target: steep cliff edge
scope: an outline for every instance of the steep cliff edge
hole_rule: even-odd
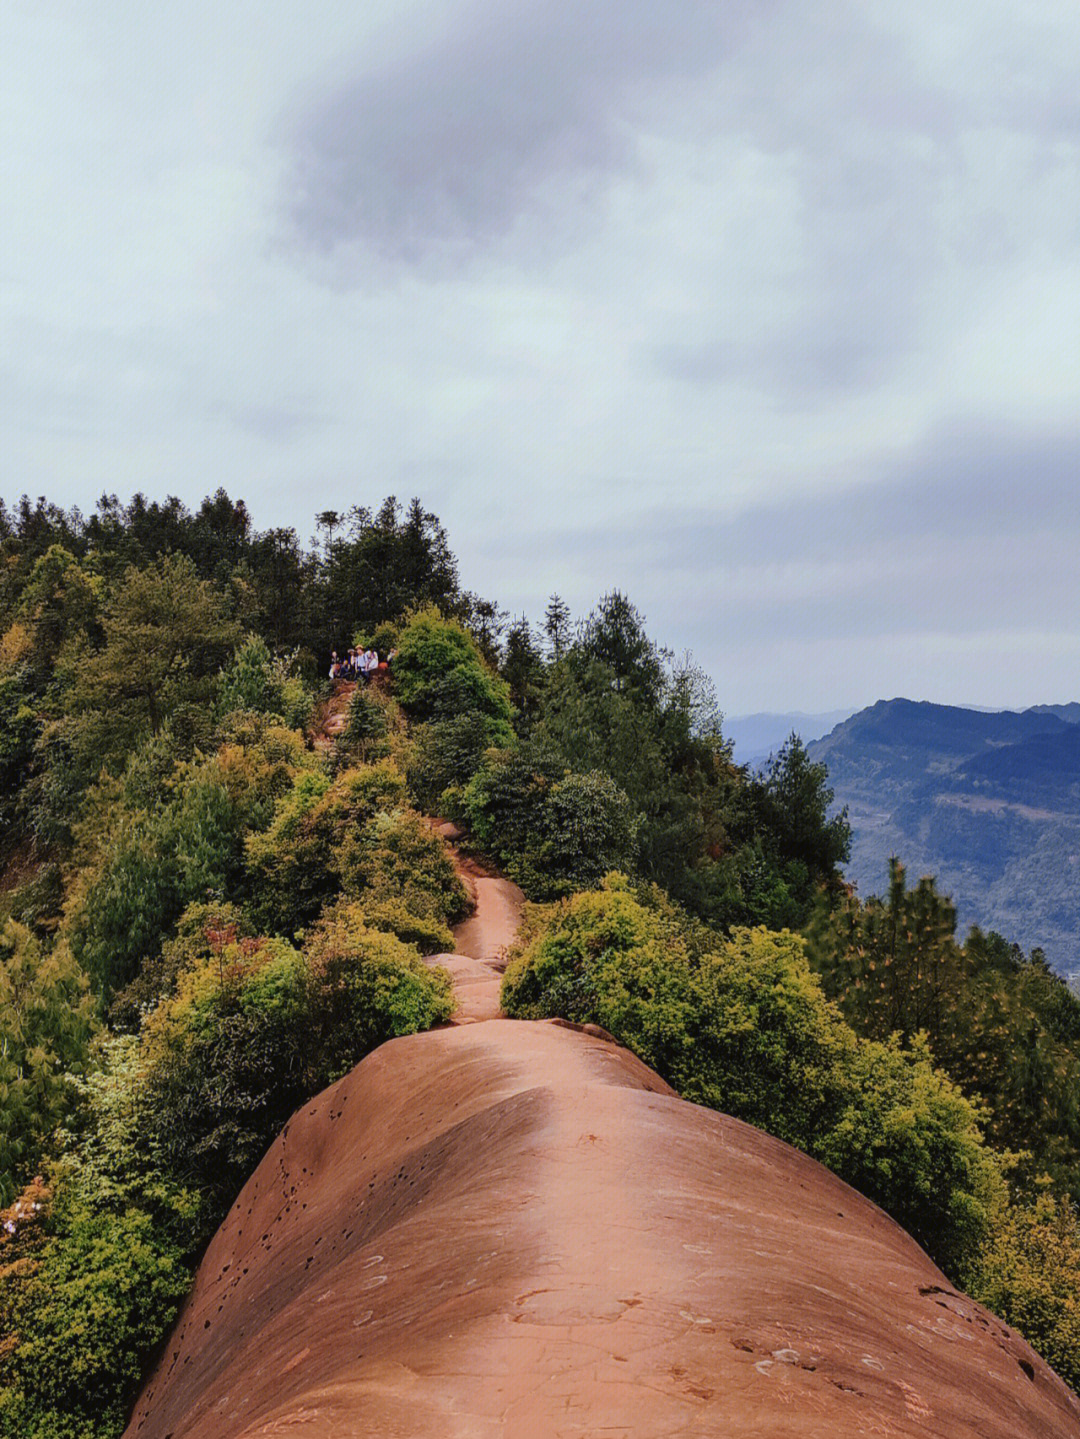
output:
[[[628,1052],[603,1037],[558,1024],[496,1021],[498,952],[518,901],[511,886],[480,874],[477,915],[458,936],[474,953],[452,958],[466,1023],[388,1043],[294,1116],[240,1196],[208,1251],[185,1309],[131,1420],[126,1439],[390,1439],[556,1439],[567,1436],[841,1439],[857,1435],[1051,1439],[1080,1435],[1080,1404],[1018,1335],[952,1288],[913,1241],[876,1208],[807,1157],[737,1121],[684,1102]]]

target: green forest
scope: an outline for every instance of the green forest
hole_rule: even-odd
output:
[[[244,504],[219,491],[193,512],[177,500],[103,498],[90,516],[26,498],[0,510],[0,1432],[9,1439],[115,1439],[212,1233],[293,1111],[387,1039],[439,1025],[453,1012],[450,978],[423,958],[447,952],[470,901],[431,817],[454,820],[470,848],[519,883],[530,901],[502,990],[508,1015],[599,1023],[691,1100],[739,1117],[808,1152],[895,1216],[955,1282],[1020,1330],[1071,1385],[1080,1381],[1080,1004],[1042,958],[995,933],[958,934],[954,904],[926,877],[911,885],[898,857],[885,895],[860,900],[841,877],[851,840],[845,814],[831,817],[828,774],[793,735],[760,774],[734,764],[712,680],[662,646],[626,593],[610,592],[579,617],[555,594],[541,616],[513,617],[463,586],[443,524],[417,500],[318,514],[309,544],[288,529],[257,531]],[[343,733],[330,743],[321,733],[331,651],[353,645],[394,654],[390,672],[353,692]]]

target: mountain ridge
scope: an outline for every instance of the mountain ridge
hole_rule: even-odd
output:
[[[865,708],[807,747],[812,759],[827,764],[836,809],[847,806],[853,844],[845,873],[863,895],[884,890],[889,856],[896,854],[913,874],[932,873],[957,906],[960,925],[995,929],[1025,948],[1041,947],[1054,966],[1065,973],[1080,965],[1080,913],[1075,882],[1080,844],[1080,723],[1080,704],[1040,705],[1021,711],[980,711],[894,697]]]

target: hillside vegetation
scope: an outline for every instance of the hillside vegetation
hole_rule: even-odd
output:
[[[1076,1383],[1080,1253],[1073,1203],[1080,1183],[1080,1129],[1076,1109],[1080,1006],[1044,964],[993,933],[956,940],[954,911],[929,881],[909,892],[899,871],[887,901],[860,903],[841,881],[850,837],[821,765],[792,737],[760,775],[734,765],[711,683],[656,644],[627,596],[613,592],[576,623],[556,595],[536,627],[461,589],[445,534],[418,502],[318,517],[325,541],[306,551],[290,532],[254,533],[244,508],[219,492],[193,516],[177,503],[103,501],[89,521],[41,503],[0,511],[0,702],[5,703],[0,1045],[0,1435],[54,1439],[116,1436],[147,1360],[169,1327],[203,1246],[289,1114],[384,1040],[444,1022],[454,1005],[446,974],[421,960],[449,949],[469,899],[427,814],[455,818],[470,844],[516,879],[533,902],[504,991],[510,1013],[600,1022],[693,1101],[728,1110],[820,1158],[904,1223],[951,1275],[991,1301]],[[342,734],[332,743],[314,731],[329,650],[352,643],[394,653],[392,668],[352,694]]]

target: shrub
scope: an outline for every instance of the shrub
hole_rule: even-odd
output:
[[[450,718],[468,711],[477,711],[498,725],[502,743],[512,742],[511,713],[508,685],[487,666],[475,640],[459,622],[446,619],[432,606],[410,616],[400,635],[393,670],[397,698],[412,720],[423,721]]]
[[[603,1025],[667,1078],[686,1097],[726,1111],[817,1156],[910,1227],[941,1265],[957,1276],[965,1273],[1004,1199],[1003,1181],[993,1155],[983,1147],[976,1111],[931,1064],[924,1046],[910,1051],[857,1039],[809,969],[803,941],[792,933],[742,929],[706,948],[702,928],[688,924],[671,903],[654,905],[648,891],[632,892],[623,877],[613,876],[600,892],[584,893],[551,908],[507,968],[501,1002],[509,1015],[526,1018],[556,1016]]]
[[[413,913],[449,924],[461,919],[469,912],[470,898],[457,874],[442,838],[415,812],[403,809],[376,814],[365,826],[348,830],[334,858],[344,894],[377,904],[395,898],[402,900]]]
[[[168,1175],[195,1186],[220,1214],[290,1116],[304,1100],[357,1063],[372,1048],[391,1037],[424,1028],[447,1017],[453,1008],[447,975],[424,966],[416,949],[389,933],[369,927],[359,906],[338,905],[312,931],[302,953],[281,939],[234,939],[222,934],[212,954],[181,974],[176,995],[147,1017],[142,1031],[143,1080],[140,1099],[146,1132]]]
[[[553,784],[545,798],[540,820],[540,843],[535,855],[526,857],[540,876],[540,888],[548,894],[567,893],[597,884],[608,871],[629,865],[635,849],[636,827],[626,795],[606,775],[595,771],[584,774],[570,774]]]
[[[415,725],[412,731],[412,744],[406,767],[410,791],[418,805],[429,812],[456,812],[460,804],[460,792],[481,765],[486,748],[494,742],[498,729],[481,711],[471,710],[454,716]]]
[[[394,897],[379,901],[366,901],[362,906],[365,921],[370,928],[394,935],[405,943],[416,947],[420,954],[452,953],[455,948],[455,940],[451,929],[439,919],[415,913],[402,897]]]
[[[143,963],[155,956],[187,905],[212,893],[234,893],[243,888],[246,833],[269,821],[275,793],[282,787],[284,760],[277,735],[270,729],[268,747],[225,744],[215,755],[176,769],[163,800],[150,809],[127,810],[122,802],[105,811],[115,817],[111,829],[100,837],[97,859],[80,873],[68,905],[64,928],[77,958],[107,997],[135,980]]]
[[[405,779],[389,759],[378,763],[346,769],[332,783],[324,773],[307,773],[298,777],[293,789],[278,800],[270,826],[247,840],[247,867],[254,889],[252,900],[253,913],[263,927],[290,935],[313,919],[336,892],[347,861],[341,857],[342,847],[356,840],[376,814],[405,804]]]
[[[319,1084],[318,1065],[309,1042],[306,970],[301,954],[280,939],[231,942],[181,977],[176,995],[147,1017],[143,1031],[143,1054],[147,1069],[142,1094],[146,1131],[168,1173],[212,1198],[214,1209],[222,1211],[290,1115]]]
[[[628,867],[634,858],[638,825],[626,796],[609,777],[595,770],[584,774],[570,773],[549,749],[531,743],[517,750],[491,751],[464,791],[460,805],[478,845],[496,855],[509,873],[532,899],[548,899],[593,886],[610,870]]]
[[[568,774],[568,766],[549,748],[535,742],[517,747],[491,751],[465,790],[462,802],[464,814],[473,836],[481,848],[507,863],[537,847],[544,800],[552,786]]]
[[[292,788],[277,801],[271,823],[265,830],[249,835],[245,842],[247,874],[252,893],[252,908],[259,924],[270,931],[290,934],[317,914],[333,887],[330,866],[331,850],[335,835],[328,813],[330,806],[322,804],[332,784],[324,772],[306,772],[297,776]]]
[[[391,621],[383,621],[372,628],[355,632],[352,641],[353,645],[361,650],[372,648],[377,652],[381,660],[385,661],[390,651],[397,646],[400,633],[400,625]]]
[[[887,1043],[859,1040],[851,1048],[845,1069],[846,1095],[841,1113],[833,1124],[812,1140],[809,1151],[886,1210],[960,1281],[964,1283],[1006,1200],[1006,1190],[997,1158],[984,1145],[977,1112],[943,1072],[933,1067],[925,1036],[919,1036],[905,1049],[896,1038]]]
[[[686,947],[663,916],[640,903],[621,876],[610,876],[601,891],[580,894],[548,910],[548,922],[525,951],[514,957],[505,974],[501,1004],[512,1018],[540,1018],[558,1015],[577,1022],[594,1022],[610,1030],[647,1062],[670,1078],[679,1071],[685,1059],[692,1019]]]
[[[289,729],[303,730],[310,720],[314,699],[299,677],[290,673],[290,663],[284,659],[272,659],[263,638],[250,634],[235,653],[232,663],[218,674],[215,712],[219,718],[237,710],[278,716]]]
[[[173,937],[165,942],[160,953],[145,963],[134,980],[117,994],[109,1007],[109,1023],[117,1030],[137,1031],[144,1017],[161,1000],[175,994],[179,977],[202,961],[210,959],[221,945],[254,936],[253,927],[241,908],[228,902],[209,901],[189,904],[178,921]]]
[[[340,755],[353,757],[363,764],[385,756],[388,751],[388,737],[390,730],[387,701],[379,693],[362,685],[358,685],[349,702],[346,727],[337,740],[336,749]]]
[[[309,988],[308,1032],[326,1083],[351,1069],[364,1055],[388,1039],[426,1029],[449,1018],[454,1008],[451,980],[445,971],[424,965],[414,947],[389,934],[369,927],[361,906],[344,904],[335,907],[311,934],[305,947]]]
[[[94,1211],[81,1201],[72,1201],[56,1239],[47,1248],[36,1271],[12,1305],[11,1320],[18,1336],[17,1345],[0,1369],[0,1434],[11,1439],[104,1439],[122,1434],[129,1404],[140,1379],[143,1357],[168,1329],[190,1284],[190,1270],[175,1245],[160,1242],[149,1213],[135,1209],[117,1213]]]
[[[692,1017],[687,1067],[675,1077],[677,1086],[688,1097],[733,1114],[811,1153],[818,1137],[835,1123],[846,1094],[846,1073],[857,1041],[824,995],[806,960],[802,940],[789,932],[741,929],[703,958],[690,977]]]
[[[9,919],[0,926],[0,1205],[10,1200],[19,1184],[31,1175],[41,1159],[42,1148],[73,1102],[71,1071],[81,1069],[87,1058],[92,1022],[92,1005],[85,976],[64,944],[48,952],[27,928]]]
[[[101,1069],[82,1085],[87,1126],[78,1138],[69,1136],[63,1160],[53,1168],[50,1190],[36,1184],[11,1217],[15,1230],[0,1243],[0,1325],[7,1335],[0,1347],[0,1436],[7,1439],[113,1439],[120,1434],[146,1358],[165,1335],[189,1286],[193,1256],[204,1233],[198,1200],[169,1180],[155,1164],[140,1126],[135,1099],[140,1072],[137,1043],[130,1038],[106,1045]],[[25,1206],[32,1197],[41,1209]]]
[[[40,725],[25,665],[21,665],[6,669],[0,657],[0,792],[4,797],[4,812],[9,819],[13,806],[7,797],[14,797],[27,778]]]
[[[11,918],[35,930],[37,934],[47,935],[55,929],[63,907],[64,895],[63,872],[57,863],[44,864],[27,882],[8,892],[3,898]]]
[[[1043,1192],[1030,1204],[1012,1205],[1001,1215],[968,1287],[973,1296],[1018,1330],[1068,1384],[1080,1389],[1080,1225],[1074,1203]]]

